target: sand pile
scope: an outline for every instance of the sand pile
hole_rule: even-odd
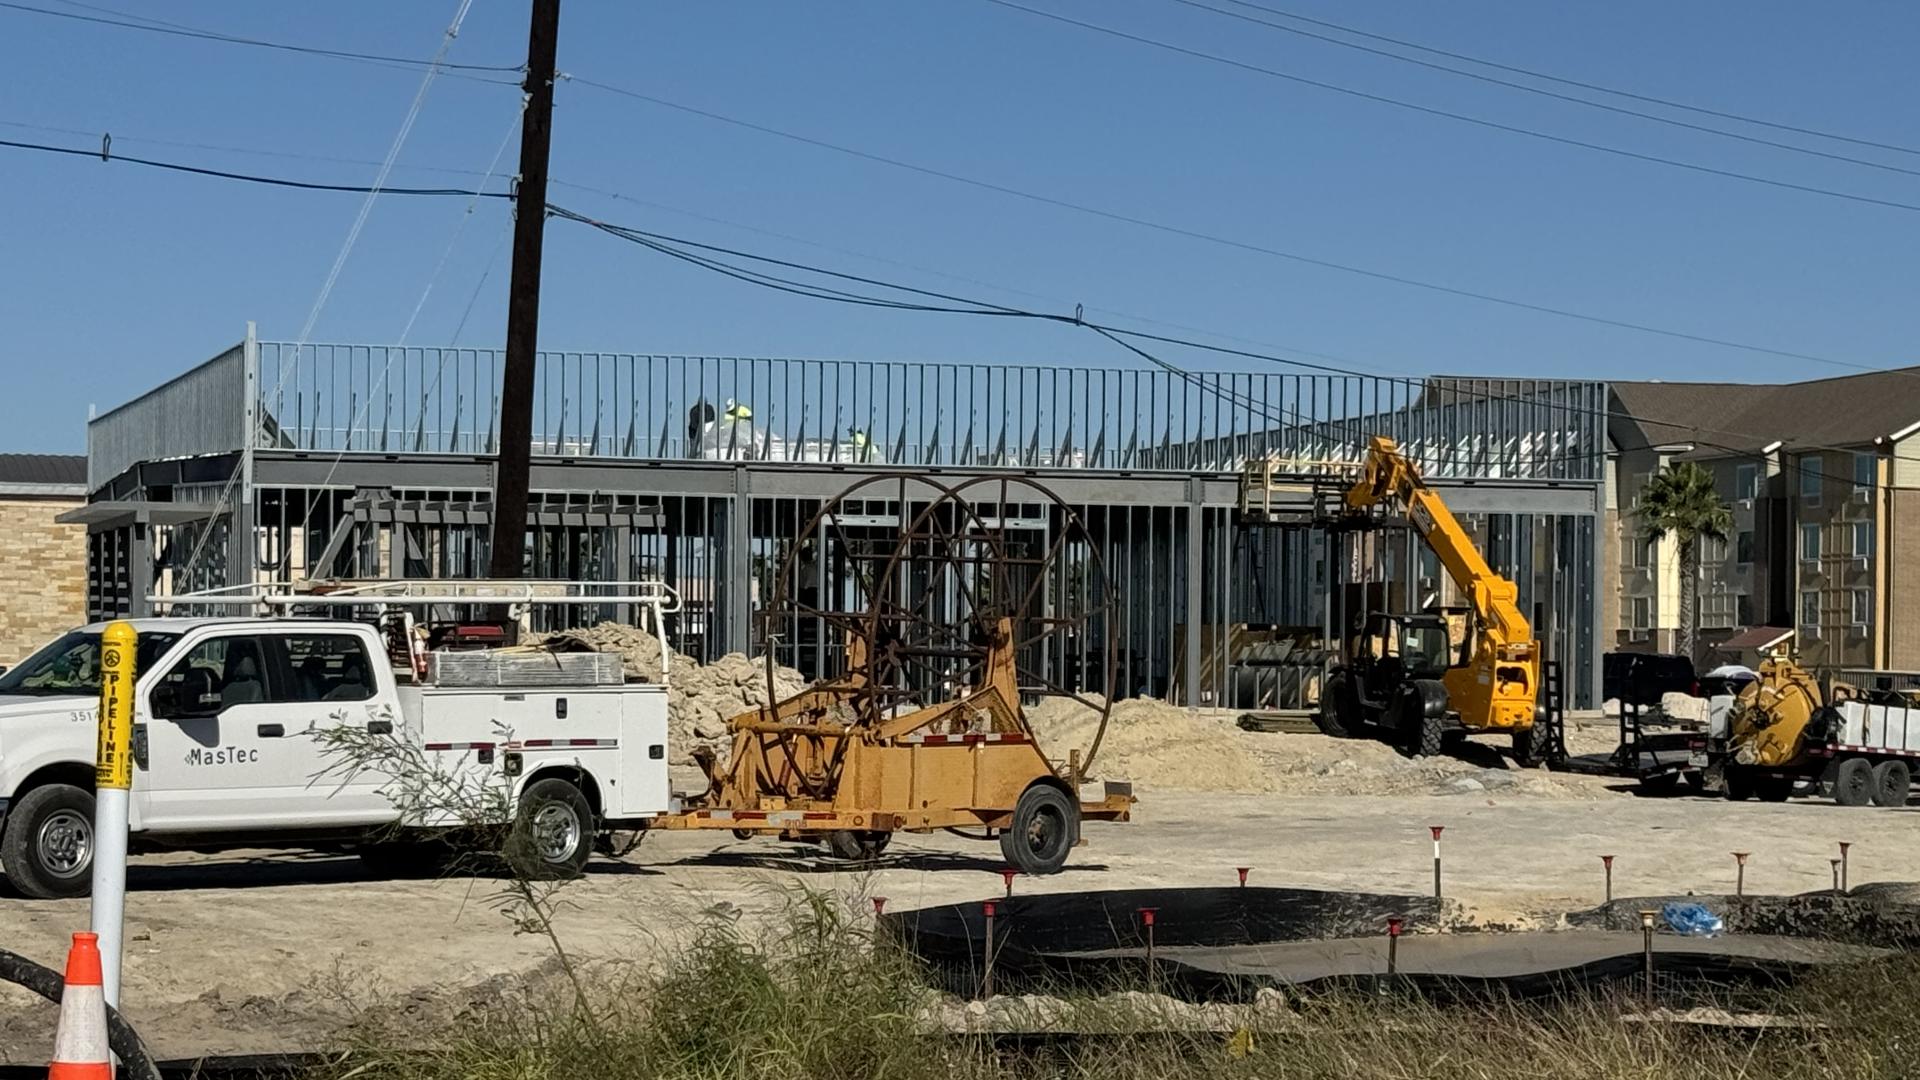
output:
[[[1530,795],[1561,798],[1595,798],[1599,792],[1583,779],[1513,768],[1492,743],[1470,743],[1456,756],[1410,758],[1389,745],[1369,739],[1338,739],[1316,734],[1271,734],[1242,731],[1234,722],[1236,714],[1222,710],[1192,710],[1140,697],[1115,703],[1091,773],[1098,779],[1130,780],[1144,789],[1223,793],[1297,795]],[[1097,726],[1097,712],[1070,699],[1049,697],[1026,712],[1047,756],[1064,760],[1073,748],[1086,752]]]
[[[732,717],[769,703],[766,660],[733,652],[705,666],[676,650],[670,658],[669,687],[669,744],[673,764],[690,764],[695,747],[712,747],[724,757],[730,741],[725,725]],[[620,654],[628,677],[656,683],[661,682],[661,642],[645,629],[607,621],[594,627],[550,635],[546,640],[572,643],[595,650]],[[810,682],[797,671],[782,667],[775,670],[773,691],[778,699],[802,692]]]
[[[1156,699],[1138,698],[1113,703],[1107,729],[1093,763],[1096,777],[1130,780],[1145,787],[1212,792],[1263,793],[1278,790],[1273,777],[1244,744],[1245,734],[1224,718],[1171,705]],[[1027,718],[1048,757],[1065,760],[1073,749],[1088,751],[1098,726],[1098,713],[1070,699],[1050,696],[1027,710]]]

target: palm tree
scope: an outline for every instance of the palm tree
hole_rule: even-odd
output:
[[[1647,483],[1636,511],[1654,541],[1673,536],[1678,546],[1681,580],[1681,603],[1678,653],[1694,660],[1697,634],[1698,542],[1702,537],[1725,540],[1733,525],[1731,510],[1717,491],[1713,473],[1691,461],[1669,465]]]

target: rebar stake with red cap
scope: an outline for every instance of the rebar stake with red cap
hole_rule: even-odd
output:
[[[1442,896],[1442,874],[1441,835],[1445,826],[1433,825],[1430,827],[1433,843],[1433,867],[1434,897],[1439,900]]]
[[[871,899],[874,915],[878,918],[884,914],[884,907],[888,899],[886,896],[876,896]]]
[[[992,900],[983,901],[984,929],[983,962],[979,993],[981,1000],[989,1000],[993,995],[994,932],[996,912],[996,903]]]
[[[1612,879],[1612,872],[1615,856],[1610,854],[1600,856],[1603,863],[1605,882],[1605,903],[1610,904],[1613,898]]]
[[[1000,872],[1003,878],[1005,889],[1005,897],[1009,899],[1012,897],[1014,878],[1018,875],[1019,871],[1013,867],[1002,868]]]
[[[1252,867],[1241,866],[1236,868],[1240,887],[1246,887],[1249,873]]]
[[[1744,871],[1750,852],[1731,852],[1736,861],[1736,897],[1744,897]]]
[[[1397,973],[1397,942],[1403,930],[1404,922],[1403,917],[1390,917],[1387,921],[1389,939],[1388,943],[1386,971],[1389,978],[1394,977]]]
[[[1145,907],[1137,909],[1145,932],[1147,977],[1150,986],[1157,985],[1157,975],[1155,957],[1155,934],[1154,930],[1157,908]]]
[[[1848,865],[1848,854],[1852,842],[1840,841],[1838,845],[1840,853],[1839,866],[1839,890],[1843,895],[1849,891]]]

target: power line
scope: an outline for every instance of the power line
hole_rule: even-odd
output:
[[[1651,325],[1542,304],[1316,257],[1059,198],[900,159],[742,119],[579,76],[565,76],[574,83],[717,122],[887,166],[1049,206],[1229,248],[1428,291],[1589,323],[1695,343],[1863,371],[1887,370],[1877,366]]]
[[[1920,212],[1920,205],[1771,178],[1549,133],[1541,130],[1482,118],[1311,78],[1105,26],[1007,0],[985,0],[996,5],[1097,33],[1273,78],[1433,116],[1509,133],[1703,174],[1882,207]]]
[[[1380,375],[1168,335],[1138,331],[1087,320],[1077,311],[1073,315],[1016,308],[955,294],[941,292],[611,223],[552,204],[548,212],[730,278],[803,297],[859,306],[928,313],[1012,318],[1084,327],[1112,340],[1149,341],[1351,378],[1369,378],[1423,392],[1433,389],[1436,379]],[[1619,419],[1687,432],[1752,440],[1768,436],[1701,425],[1649,420],[1629,413],[1568,403],[1553,406],[1561,411],[1604,419]],[[716,256],[724,256],[904,294],[921,299],[908,301],[808,283],[792,277],[740,267]],[[1116,343],[1189,381],[1195,373],[1170,364],[1126,341]],[[1741,456],[1752,456],[1753,451],[1698,438],[1695,444]],[[1846,447],[1809,443],[1794,445],[1795,451],[1853,452]],[[1486,398],[1533,404],[1522,399],[1488,391]],[[1247,399],[1233,402],[1252,409],[1264,408]],[[1219,387],[1202,387],[1205,392],[1223,396]],[[1233,401],[1236,391],[1227,390],[1224,396]],[[1906,371],[1886,371],[1890,374],[1913,375]],[[1851,477],[1822,473],[1838,480]]]
[[[26,150],[82,158],[98,158],[108,163],[127,163],[169,171],[293,189],[366,194],[377,192],[396,195],[494,198],[510,198],[510,193],[457,188],[420,188],[326,183],[223,170],[168,161],[112,154],[107,149],[82,149],[0,139],[0,147]]]
[[[1396,46],[1554,83],[1726,120],[1872,148],[1920,156],[1920,150],[1912,147],[1763,119],[1750,115],[1725,111],[1566,77],[1422,44],[1246,0],[1223,0],[1234,5]]]
[[[1829,160],[1912,176],[1920,176],[1920,171],[1869,159],[1840,154],[1673,118],[1646,111],[1614,105],[1455,67],[1353,42],[1254,16],[1213,6],[1200,0],[1171,0],[1177,4],[1342,47],[1493,85],[1499,86],[1621,115],[1634,117],[1679,128]]]
[[[59,11],[6,0],[0,0],[0,8],[77,21],[165,35],[338,59],[416,69],[425,68],[433,62],[427,60],[317,47],[230,34],[151,19],[87,5],[91,9],[121,16],[116,18]],[[493,65],[448,63],[440,66],[444,69],[475,72],[514,73],[522,69],[517,65]]]
[[[88,129],[66,126],[38,124],[11,120],[0,120],[0,127],[85,138],[97,142],[108,140],[115,144],[122,143],[208,151],[213,152],[364,167],[377,167],[382,163],[377,159],[276,150],[196,141],[118,134],[104,128]],[[482,170],[442,166],[395,163],[394,170],[480,177],[486,175]]]

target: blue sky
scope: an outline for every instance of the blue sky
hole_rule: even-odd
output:
[[[1920,214],[1706,176],[1411,113],[1113,39],[976,0],[640,4],[566,0],[561,27],[561,70],[729,116],[1132,216],[1518,300],[1876,366],[1913,363]],[[1845,369],[1656,337],[1395,285],[1130,226],[875,164],[569,83],[556,107],[553,176],[630,198],[555,187],[552,201],[621,223],[1018,305],[1122,312],[1345,359],[1366,370],[1618,378],[1774,380],[1842,374]],[[360,205],[358,196],[292,192],[0,149],[0,370],[0,451],[80,451],[88,405],[108,408],[233,343],[251,318],[269,339],[295,339]],[[1891,2],[1809,5],[1770,0],[1588,4],[1270,1],[1280,7],[1477,56],[1797,125],[1920,147],[1912,42],[1920,39],[1920,8]],[[149,144],[146,138],[370,161],[382,158],[419,84],[419,73],[149,34],[0,9],[1,138],[98,146],[17,124],[113,132],[116,152],[325,181],[367,183],[374,166]],[[542,347],[789,356],[1125,363],[1116,347],[1073,328],[842,308],[732,284],[568,222],[549,224]],[[1314,78],[1556,134],[1885,199],[1920,203],[1920,178],[1757,147],[1517,93],[1259,28],[1163,0],[1025,0],[1034,6]],[[380,199],[317,325],[314,340],[393,342],[431,283],[411,344],[447,344],[479,287],[460,344],[504,340],[507,211],[483,202],[462,231],[463,200]],[[456,6],[452,0],[294,5],[211,0],[137,6],[123,9],[219,31],[366,52],[428,57]],[[515,119],[516,89],[445,77],[434,84],[392,182],[469,183],[422,167],[483,170]],[[513,64],[524,55],[525,3],[477,0],[450,59]],[[1745,129],[1918,170],[1919,157]],[[1167,353],[1188,367],[1220,367],[1217,358]]]

